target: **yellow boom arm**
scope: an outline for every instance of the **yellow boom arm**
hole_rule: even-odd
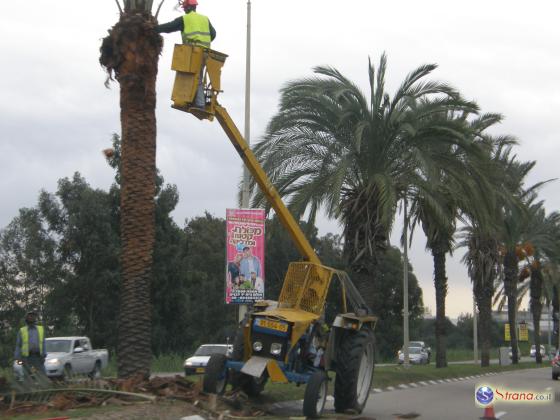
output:
[[[251,149],[239,131],[225,108],[217,103],[217,96],[220,91],[220,82],[221,70],[227,55],[214,51],[191,45],[176,45],[173,57],[172,69],[176,71],[176,77],[172,95],[173,107],[180,110],[191,113],[198,118],[211,120],[216,117],[237,152],[240,156],[278,216],[281,222],[288,231],[302,256],[311,263],[322,265],[314,250],[306,238],[297,222],[284,204],[280,196],[257,160]],[[206,105],[204,109],[196,108],[192,106],[200,80],[201,74],[204,79],[202,83],[205,89]],[[205,67],[205,71],[201,73],[201,67]]]

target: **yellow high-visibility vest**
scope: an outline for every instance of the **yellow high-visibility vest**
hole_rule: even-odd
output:
[[[20,334],[22,342],[21,349],[21,354],[24,358],[29,356],[29,331],[27,326],[25,326],[20,329]],[[36,326],[38,334],[39,345],[39,349],[41,356],[43,353],[44,328],[41,326]]]
[[[205,48],[210,48],[211,42],[209,19],[205,16],[192,11],[183,16],[184,28],[182,34],[182,39],[184,44],[191,43],[201,46]]]

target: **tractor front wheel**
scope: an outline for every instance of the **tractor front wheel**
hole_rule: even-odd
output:
[[[321,416],[325,405],[328,387],[328,378],[325,371],[320,370],[313,373],[306,386],[303,403],[303,414],[308,418],[317,418]]]
[[[225,355],[215,353],[217,354],[212,354],[207,364],[203,380],[203,388],[205,392],[215,394],[222,395],[225,391],[228,380],[228,370],[226,366],[227,359]]]

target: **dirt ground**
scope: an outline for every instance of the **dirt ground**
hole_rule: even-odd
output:
[[[209,418],[206,414],[202,413],[191,404],[179,401],[164,401],[152,404],[134,405],[126,407],[122,407],[117,410],[84,417],[80,417],[80,419],[97,420],[133,420],[140,419],[145,420],[149,419],[158,420],[178,420],[186,416],[198,414],[205,418]],[[68,416],[72,417],[70,411]]]
[[[197,414],[206,419],[243,418],[251,417],[259,418],[265,415],[263,404],[252,401],[242,392],[229,392],[223,396],[209,395],[201,392],[201,384],[190,381],[179,375],[174,377],[154,378],[148,381],[136,377],[125,380],[102,380],[92,383],[63,384],[63,388],[51,388],[7,395],[0,399],[0,418],[22,418],[45,419],[56,417],[64,417],[86,419],[140,419],[144,420],[159,419],[178,420],[187,416]],[[56,416],[48,415],[56,412]]]

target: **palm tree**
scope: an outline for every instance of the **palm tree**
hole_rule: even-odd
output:
[[[448,289],[446,273],[446,255],[452,252],[457,220],[475,204],[479,207],[488,201],[486,197],[491,193],[491,185],[486,178],[486,174],[482,169],[487,163],[487,157],[481,144],[476,141],[484,129],[500,120],[501,116],[494,114],[486,114],[469,121],[469,117],[473,116],[472,112],[449,112],[441,117],[449,119],[449,123],[462,124],[458,131],[462,132],[466,139],[470,139],[470,143],[459,147],[451,143],[440,143],[435,146],[441,149],[437,155],[446,158],[430,171],[428,180],[432,186],[414,197],[411,211],[412,217],[412,229],[417,222],[421,225],[427,239],[426,246],[432,254],[434,266],[434,282],[436,297],[436,318],[435,327],[436,349],[436,367],[444,367],[448,364],[446,358],[445,301]],[[481,212],[475,208],[470,213]]]
[[[308,212],[309,221],[313,221],[319,209],[324,208],[328,216],[340,220],[344,227],[344,256],[353,278],[369,305],[374,294],[371,278],[376,262],[376,256],[386,248],[398,201],[419,193],[426,193],[431,188],[428,172],[449,156],[441,156],[437,143],[460,144],[463,140],[462,126],[455,121],[433,116],[444,115],[450,110],[476,110],[473,105],[462,100],[457,92],[445,83],[425,80],[437,66],[423,65],[408,75],[392,97],[385,91],[386,57],[383,53],[377,69],[369,62],[369,95],[365,95],[357,86],[335,69],[328,67],[318,67],[313,70],[317,76],[290,82],[282,90],[280,110],[270,123],[263,141],[255,147],[255,152],[281,195],[288,197],[290,209],[299,217]],[[264,202],[262,195],[257,192],[252,203],[258,205]]]
[[[560,348],[560,320],[557,314],[560,312],[560,265],[558,260],[547,264],[542,267],[543,280],[543,289],[548,307],[548,305],[552,304],[552,313],[556,314],[553,319],[553,347],[557,349]]]
[[[539,241],[544,242],[546,237],[545,233],[531,228],[531,212],[540,207],[542,203],[535,203],[538,189],[549,181],[540,182],[528,188],[524,188],[524,180],[537,162],[519,162],[513,157],[508,163],[507,169],[509,189],[513,194],[515,201],[505,202],[502,208],[502,222],[499,226],[499,236],[501,243],[503,256],[504,288],[508,306],[508,320],[510,327],[512,354],[512,363],[518,363],[517,325],[516,316],[518,301],[519,261],[526,257],[525,244],[530,245],[532,250]]]
[[[125,0],[119,21],[109,30],[109,35],[102,41],[100,62],[106,69],[110,79],[114,76],[120,85],[120,95],[122,139],[121,175],[122,179],[121,202],[121,239],[122,243],[121,260],[122,271],[121,300],[118,331],[119,335],[117,350],[119,378],[140,374],[149,377],[151,358],[151,310],[150,293],[151,275],[155,230],[154,201],[156,173],[155,157],[156,151],[156,121],[155,114],[157,65],[162,46],[162,39],[154,30],[156,19],[151,15],[152,0]]]
[[[534,344],[538,350],[540,346],[540,323],[544,293],[545,274],[542,272],[550,273],[555,263],[560,257],[559,249],[560,237],[560,215],[557,211],[546,216],[543,201],[528,206],[528,218],[526,236],[526,242],[519,247],[519,251],[525,256],[525,264],[520,270],[518,275],[519,283],[517,294],[517,305],[529,291],[530,296],[530,306],[534,327]],[[536,363],[542,363],[541,353],[536,351]],[[503,296],[500,305],[502,307],[506,296]],[[524,282],[525,278],[530,278],[530,282]],[[496,300],[501,296],[497,295]],[[551,276],[546,276],[547,280]]]
[[[498,272],[499,259],[498,248],[498,243],[494,234],[489,226],[485,225],[481,225],[474,222],[462,229],[462,234],[463,240],[459,246],[467,246],[467,252],[462,260],[467,266],[469,275],[473,285],[473,292],[479,312],[479,329],[481,349],[481,367],[487,367],[490,365],[490,354],[491,344],[490,335],[492,320],[492,298],[494,294],[494,285]]]
[[[495,284],[500,268],[500,260],[498,236],[498,227],[502,220],[499,203],[510,202],[510,194],[509,189],[505,188],[507,176],[506,165],[516,140],[508,136],[493,137],[486,134],[484,131],[501,120],[501,116],[494,114],[488,114],[472,122],[475,140],[485,151],[487,158],[480,160],[472,172],[480,175],[473,178],[474,184],[481,186],[479,199],[470,203],[464,201],[461,206],[463,214],[463,219],[466,224],[461,230],[461,241],[458,246],[466,247],[467,251],[462,260],[467,266],[468,271],[473,287],[473,293],[480,315],[481,367],[489,367],[491,342],[490,336],[492,317],[492,300],[495,290]]]

